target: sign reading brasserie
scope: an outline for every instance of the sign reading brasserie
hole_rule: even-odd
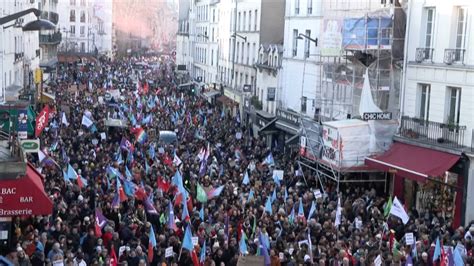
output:
[[[276,116],[280,119],[284,120],[295,125],[299,125],[300,121],[299,120],[299,115],[296,113],[279,109],[277,109],[276,112]]]
[[[363,120],[391,120],[392,118],[392,113],[390,112],[370,112],[368,113],[363,113]]]

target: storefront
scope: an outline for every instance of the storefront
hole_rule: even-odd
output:
[[[277,108],[276,113],[276,118],[270,121],[260,128],[259,134],[264,135],[271,135],[271,147],[278,150],[283,151],[286,149],[294,147],[294,148],[298,148],[299,143],[300,121],[300,117],[298,113],[292,111],[284,110]]]
[[[220,104],[224,107],[226,114],[230,113],[234,118],[238,113],[239,115],[239,103],[233,100],[227,96],[223,95],[220,96],[216,98],[216,102]]]
[[[216,102],[216,98],[220,95],[220,91],[214,90],[210,90],[203,93],[203,96],[209,103],[214,105]]]
[[[40,173],[31,164],[27,164],[25,175],[17,178],[0,179],[0,235],[1,236],[0,246],[8,245],[11,230],[10,230],[12,218],[17,216],[24,217],[29,217],[35,215],[48,215],[52,214],[53,208],[53,203],[44,190],[43,179]]]
[[[472,208],[469,203],[465,203],[465,194],[466,182],[465,177],[468,173],[467,169],[469,164],[462,156],[439,151],[403,143],[399,142],[395,142],[387,152],[381,155],[371,158],[366,158],[365,162],[369,166],[386,172],[390,174],[392,179],[392,194],[403,200],[404,204],[408,209],[415,208],[419,211],[425,211],[427,210],[440,215],[444,218],[452,221],[453,228],[460,226],[463,222],[466,208]]]

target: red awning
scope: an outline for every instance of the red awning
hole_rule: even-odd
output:
[[[30,164],[27,165],[26,175],[17,179],[0,180],[0,217],[19,216],[42,215],[51,215],[53,208],[52,202],[45,192],[43,186],[41,174]]]
[[[365,164],[374,168],[384,171],[396,171],[397,175],[420,182],[424,182],[429,177],[438,177],[442,175],[454,165],[459,160],[460,156],[421,147],[395,142],[387,152],[379,156],[365,159]]]

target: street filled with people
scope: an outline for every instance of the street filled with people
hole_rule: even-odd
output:
[[[114,61],[103,59],[90,63],[66,63],[59,65],[57,76],[46,90],[56,96],[55,102],[40,106],[39,111],[48,108],[49,119],[40,135],[41,153],[29,155],[29,160],[44,177],[44,188],[55,205],[51,216],[15,217],[11,252],[6,257],[17,265],[238,265],[402,265],[474,265],[473,250],[474,222],[454,229],[451,220],[435,212],[420,212],[414,209],[406,210],[408,221],[391,209],[400,207],[380,185],[371,183],[339,185],[333,182],[320,183],[315,175],[297,164],[298,151],[272,149],[242,121],[238,112],[218,103],[211,104],[201,93],[200,87],[179,86],[172,61],[155,57],[140,58],[130,57]],[[149,63],[155,67],[145,67]]]

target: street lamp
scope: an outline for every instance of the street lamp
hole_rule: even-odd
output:
[[[47,30],[51,30],[55,29],[56,26],[51,22],[49,20],[45,20],[40,18],[41,12],[39,9],[34,8],[30,8],[30,9],[25,10],[0,18],[0,25],[2,25],[9,22],[17,19],[28,14],[33,13],[36,15],[37,19],[27,23],[27,24],[23,26],[23,31],[32,31]]]
[[[307,59],[309,56],[309,46],[307,52],[305,51],[304,58],[304,63],[302,77],[301,94],[300,112],[302,113],[303,102],[304,94],[304,82],[305,78],[304,78]],[[319,39],[312,39],[310,36],[300,33],[296,39],[298,40],[302,40],[305,39],[314,43],[317,48],[318,40]],[[306,46],[305,49],[306,50]]]
[[[314,45],[317,46],[318,46],[318,39],[316,38],[317,39],[312,39],[311,37],[304,34],[300,33],[297,38],[299,40],[307,39],[308,40],[316,44]]]

